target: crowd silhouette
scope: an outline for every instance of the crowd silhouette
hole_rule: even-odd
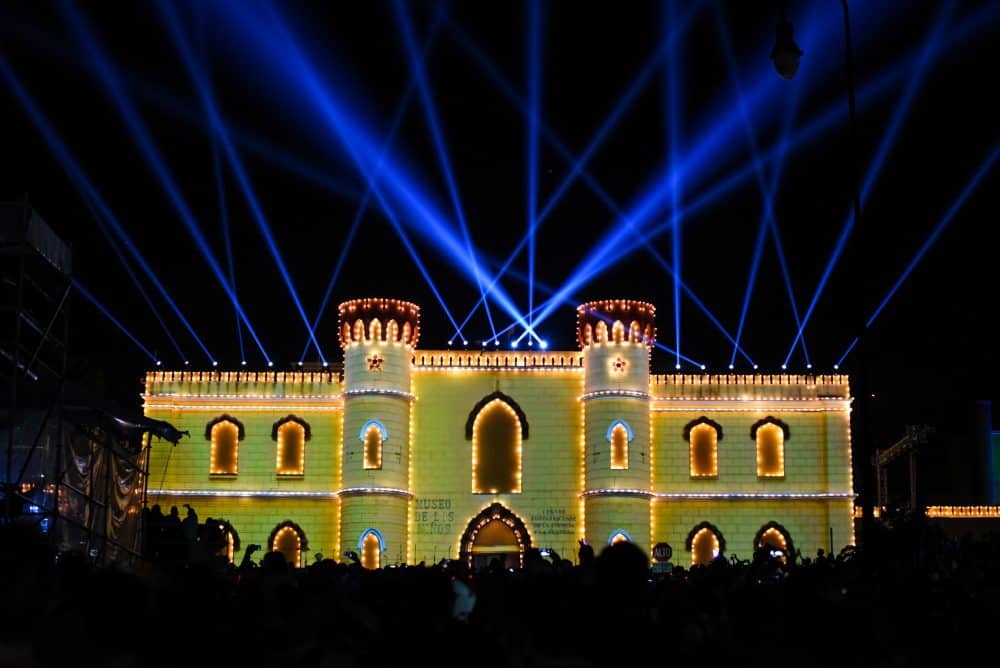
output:
[[[947,662],[988,643],[1000,613],[1000,536],[991,533],[949,539],[937,526],[919,518],[873,528],[862,549],[847,548],[836,555],[788,555],[783,561],[764,549],[746,559],[720,557],[707,566],[674,565],[670,573],[653,573],[644,551],[625,541],[596,551],[583,542],[574,561],[530,548],[524,555],[524,568],[512,572],[497,561],[473,573],[463,560],[366,570],[354,558],[340,562],[320,557],[306,568],[292,568],[281,554],[246,545],[237,565],[227,559],[218,519],[201,522],[189,506],[183,520],[177,507],[164,516],[157,507],[147,514],[147,560],[135,569],[95,567],[83,553],[54,554],[46,537],[23,525],[0,525],[0,601],[0,666],[166,666],[187,665],[352,666],[473,664],[481,667],[600,666],[628,663],[770,666],[781,664],[893,667]]]

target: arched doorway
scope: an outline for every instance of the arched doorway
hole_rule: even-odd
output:
[[[523,566],[523,557],[525,550],[531,546],[530,536],[522,520],[516,515],[500,503],[493,503],[471,520],[462,536],[460,545],[461,555],[472,569],[486,568],[494,559],[498,559],[505,568],[519,568]]]

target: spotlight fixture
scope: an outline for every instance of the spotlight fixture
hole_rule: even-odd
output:
[[[728,368],[731,370],[735,369],[734,368],[734,364],[729,364]]]
[[[787,364],[782,364],[781,367],[783,370],[787,370]]]
[[[681,369],[681,365],[680,363],[676,363],[675,365],[675,369],[679,370]]]
[[[837,363],[833,364],[833,369],[835,370],[839,370],[839,364],[835,364]]]
[[[242,366],[246,366],[247,365],[247,361],[246,360],[242,360],[241,363]]]
[[[511,347],[512,349],[516,349],[518,347],[518,343],[517,340],[513,340],[511,343]]]
[[[776,27],[776,39],[770,55],[776,70],[782,78],[789,80],[793,78],[799,68],[801,57],[804,53],[795,42],[793,36],[793,27],[788,20],[782,17]]]
[[[540,348],[544,350],[548,348],[548,344],[547,340],[541,340],[540,343]]]
[[[447,342],[447,345],[450,346],[453,344],[453,341],[449,339]]]
[[[212,362],[212,366],[215,367],[219,366],[218,365],[218,361],[217,360],[213,360]]]
[[[274,362],[269,360],[267,364],[269,368],[274,366]]]
[[[700,366],[701,370],[706,370],[706,366],[705,364],[701,364]]]
[[[189,360],[185,360],[184,363],[185,366],[189,366],[190,365],[190,361]]]
[[[463,340],[463,344],[464,346],[468,346],[469,343],[468,340]]]
[[[807,363],[806,368],[811,370],[812,369],[812,365],[811,363]]]
[[[499,346],[500,344],[499,339],[497,338],[494,339],[494,344],[495,346]]]
[[[322,364],[322,365],[324,368],[328,368],[329,364],[329,362],[328,361],[324,361]]]
[[[302,367],[303,365],[303,361],[299,361],[298,364],[299,367]]]
[[[759,365],[755,363],[753,366],[754,370],[757,370],[759,367]]]
[[[157,359],[155,363],[157,367],[163,366],[162,365],[162,361]]]

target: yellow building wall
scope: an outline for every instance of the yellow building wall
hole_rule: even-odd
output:
[[[190,504],[198,515],[199,522],[204,522],[209,517],[228,521],[238,533],[241,544],[241,551],[236,553],[234,561],[238,563],[242,557],[242,550],[252,543],[260,545],[263,550],[267,550],[269,536],[278,525],[287,520],[297,523],[306,536],[308,547],[303,556],[303,566],[314,562],[316,553],[341,561],[337,548],[340,541],[337,535],[337,522],[340,500],[321,498],[294,498],[196,497],[161,495],[150,495],[149,504],[158,503],[166,515],[173,504],[179,508],[181,517],[185,517],[184,503]],[[254,556],[255,561],[262,556],[261,552]]]
[[[341,545],[339,562],[347,550],[356,551],[360,557],[359,542],[366,530],[374,529],[382,535],[386,546],[380,556],[381,565],[407,562],[407,519],[408,499],[396,496],[362,494],[346,496],[341,499]]]
[[[734,556],[745,559],[751,558],[754,550],[753,541],[760,528],[772,520],[786,527],[796,549],[805,557],[815,557],[818,548],[830,551],[830,531],[832,527],[834,553],[845,545],[854,543],[852,524],[853,501],[849,499],[816,501],[794,500],[770,501],[757,500],[752,502],[738,501],[673,500],[654,500],[652,510],[652,530],[655,542],[668,542],[673,548],[673,563],[691,566],[691,554],[685,551],[685,542],[691,530],[704,521],[710,522],[720,531],[726,542],[725,557]]]
[[[587,529],[587,539],[598,555],[608,544],[614,532],[624,531],[632,542],[649,554],[651,547],[649,542],[650,536],[650,500],[646,498],[605,496],[603,497],[588,497],[586,501]],[[566,556],[575,560],[575,553]]]
[[[416,397],[413,407],[412,490],[415,495],[412,512],[414,558],[416,562],[458,556],[460,539],[471,519],[496,500],[523,519],[535,547],[550,547],[571,558],[575,553],[580,528],[581,458],[581,370],[490,370],[434,369],[414,370],[413,386]],[[480,399],[498,390],[514,399],[524,411],[529,427],[529,438],[522,442],[522,492],[518,494],[472,494],[472,441],[465,439],[465,425],[470,412]]]
[[[655,491],[686,492],[842,492],[851,490],[851,475],[848,440],[849,415],[847,411],[826,412],[814,411],[806,412],[785,408],[776,403],[758,410],[670,411],[657,412],[654,404],[652,417],[654,464],[653,482]],[[723,439],[718,442],[718,476],[714,478],[691,478],[689,444],[683,437],[684,425],[704,415],[723,427]],[[785,476],[781,478],[757,478],[756,442],[750,438],[751,425],[769,415],[788,424],[790,436],[784,443]]]

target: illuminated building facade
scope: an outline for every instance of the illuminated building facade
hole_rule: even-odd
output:
[[[299,565],[311,562],[310,551],[339,559],[352,550],[367,567],[462,557],[479,566],[495,558],[516,567],[527,547],[547,547],[574,559],[581,538],[596,547],[627,539],[650,553],[656,543],[670,543],[675,563],[700,563],[719,555],[750,556],[759,545],[810,554],[853,543],[849,381],[844,375],[650,375],[649,354],[655,335],[653,305],[629,300],[596,301],[578,307],[578,351],[420,351],[418,306],[390,299],[360,299],[341,304],[339,338],[344,351],[344,372],[153,371],[146,374],[145,413],[190,431],[192,438],[175,448],[154,445],[150,460],[150,501],[166,508],[191,502],[200,516],[226,520],[241,542],[279,549]]]

